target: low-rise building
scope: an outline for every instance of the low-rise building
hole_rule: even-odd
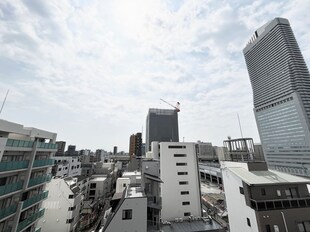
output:
[[[82,169],[80,159],[79,157],[65,156],[56,156],[58,157],[53,157],[55,164],[53,167],[52,171],[52,175],[58,177],[69,177],[81,175],[81,171]]]
[[[304,232],[310,230],[310,196],[307,186],[310,182],[308,179],[272,170],[268,170],[266,162],[251,162],[247,163],[233,162],[222,162],[222,173],[226,199],[230,229],[231,232],[268,232],[285,231]]]

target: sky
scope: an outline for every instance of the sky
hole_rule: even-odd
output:
[[[149,108],[172,108],[159,99],[164,99],[174,105],[180,101],[181,109],[179,116],[179,136],[181,141],[192,142],[199,140],[221,146],[228,135],[234,138],[241,137],[237,115],[239,115],[244,137],[253,137],[255,144],[260,142],[253,111],[252,91],[242,51],[248,41],[256,29],[276,17],[288,17],[308,67],[310,63],[310,16],[310,1],[300,0],[291,1],[269,0],[248,1],[244,0],[113,0],[51,0],[47,1],[35,0],[0,0],[0,102],[2,103],[8,88],[9,94],[0,118],[30,127],[34,127],[57,133],[57,139],[76,145],[78,149],[104,149],[110,152],[114,146],[128,153],[130,135],[139,132],[145,132],[146,116]]]

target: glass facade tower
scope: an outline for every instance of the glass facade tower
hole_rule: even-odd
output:
[[[257,29],[247,45],[243,51],[253,91],[254,109],[255,116],[266,160],[270,168],[275,169],[292,174],[304,176],[310,176],[310,133],[309,129],[310,107],[310,75],[295,38],[293,32],[287,19],[280,18],[276,18]]]

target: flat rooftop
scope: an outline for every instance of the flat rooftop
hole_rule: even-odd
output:
[[[292,175],[285,173],[273,170],[261,171],[249,171],[246,169],[242,167],[228,167],[228,171],[229,170],[240,178],[249,185],[254,185],[275,184],[290,184],[295,183],[295,184],[299,183],[310,184],[310,179]]]
[[[143,191],[142,187],[138,186],[140,187],[137,187],[129,186],[126,193],[125,198],[134,198],[145,197],[145,195]]]
[[[202,220],[196,220],[198,221],[194,221],[188,222],[190,221],[176,222],[171,222],[171,225],[162,225],[161,227],[161,231],[168,232],[201,232],[206,231],[210,232],[221,231],[219,230],[223,228],[220,225],[213,220],[212,220],[205,222]]]
[[[137,176],[141,176],[141,172],[135,171],[133,172],[124,172],[122,176],[122,177]]]
[[[108,178],[105,176],[96,176],[98,177],[93,177],[89,180],[92,181],[104,181]]]

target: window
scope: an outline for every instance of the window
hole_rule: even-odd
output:
[[[241,187],[239,187],[240,194],[243,194],[244,196],[244,189]]]
[[[122,213],[122,220],[131,220],[132,218],[132,209],[125,209],[127,210],[123,210]]]
[[[71,169],[72,171],[74,168],[74,166],[72,166]]]
[[[188,172],[177,172],[178,175],[188,175]]]
[[[183,149],[187,147],[185,146],[171,145],[167,147],[170,149]]]
[[[123,183],[123,187],[126,187],[126,183]]]
[[[271,226],[269,225],[265,225],[266,231],[267,232],[271,232]]]
[[[184,154],[174,154],[174,157],[186,157],[188,155]]]
[[[276,190],[278,198],[279,197],[281,196],[281,191],[280,190]]]
[[[176,163],[176,166],[187,166],[187,163]]]
[[[90,188],[96,188],[96,183],[91,183],[90,186]]]
[[[266,192],[264,187],[263,189],[262,187],[261,192],[262,195],[266,195]]]
[[[66,222],[68,224],[72,223],[74,218],[70,219],[67,219]]]
[[[90,190],[89,193],[89,195],[95,195],[96,190]]]
[[[59,168],[58,171],[61,171],[63,169]]]
[[[310,232],[310,221],[303,221],[305,222],[301,222],[297,224],[298,226],[298,232]]]
[[[182,202],[182,205],[190,205],[190,202],[186,201],[188,202]]]
[[[188,181],[179,181],[179,185],[188,185]]]
[[[190,216],[192,214],[190,212],[186,212],[185,211],[184,216]]]
[[[76,208],[76,206],[72,206],[74,207],[70,207],[69,206],[68,211],[74,211]]]
[[[189,191],[181,191],[181,195],[188,195],[189,193]]]
[[[69,195],[68,199],[69,198],[70,199],[74,198],[74,195]]]
[[[247,224],[250,228],[251,226],[250,219],[248,217],[247,219]]]
[[[77,165],[77,168],[79,168],[79,165]]]

